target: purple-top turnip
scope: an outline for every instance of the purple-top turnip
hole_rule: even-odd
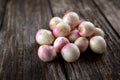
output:
[[[61,53],[64,60],[68,62],[73,62],[79,59],[80,55],[80,53],[79,49],[76,45],[72,43],[69,43],[67,44],[62,48]]]
[[[104,39],[105,34],[103,30],[99,28],[95,28],[94,30],[94,34],[93,32],[92,36],[102,36]]]
[[[46,45],[53,44],[53,42],[55,39],[55,37],[53,35],[51,31],[45,29],[41,29],[37,31],[39,32],[36,33],[36,42],[41,45]]]
[[[68,37],[66,38],[68,38],[70,42],[74,42],[76,39],[80,37],[79,31],[76,29],[72,31],[71,31]]]
[[[57,52],[60,52],[63,47],[70,42],[69,41],[67,38],[63,37],[59,37],[54,41],[54,45],[53,45]]]
[[[63,21],[69,24],[72,30],[76,28],[76,27],[79,23],[80,22],[79,17],[79,15],[77,13],[73,12],[70,12],[66,13],[63,17]]]
[[[53,46],[47,45],[43,45],[39,47],[38,51],[38,55],[41,61],[42,60],[44,62],[48,62],[54,60],[56,57],[57,56],[56,51]]]
[[[68,24],[64,22],[61,22],[57,24],[53,30],[53,33],[55,37],[62,37],[66,36],[70,33],[71,29],[69,25]]]
[[[91,38],[90,41],[90,47],[93,52],[100,54],[104,53],[106,49],[106,42],[103,37],[99,36],[95,36]]]
[[[81,53],[87,50],[88,46],[88,42],[89,43],[87,38],[85,37],[78,37],[80,38],[76,39],[77,40],[73,43],[77,45]]]
[[[62,22],[62,19],[59,17],[54,17],[50,20],[49,25],[51,30],[53,30],[53,29],[58,23]]]
[[[79,31],[81,36],[86,37],[87,37],[91,36],[94,32],[95,27],[94,24],[88,21],[83,21],[79,24],[78,29]]]

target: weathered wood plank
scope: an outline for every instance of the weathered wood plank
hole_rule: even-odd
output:
[[[97,1],[99,0],[94,0],[94,2],[97,6],[95,7],[98,7],[102,14],[105,16],[106,20],[109,20],[107,21],[111,24],[109,25],[113,25],[110,27],[114,27],[113,28],[117,33],[120,37],[120,10],[119,3],[120,5],[120,0],[103,0]],[[117,4],[115,4],[116,1]],[[101,5],[102,5],[102,6],[101,7]]]
[[[120,2],[120,0],[111,0],[111,1],[114,5],[115,6],[119,8],[120,8],[120,4],[119,6]]]
[[[102,79],[106,80],[110,80],[114,79],[115,80],[120,79],[120,67],[119,69],[120,63],[119,55],[120,49],[119,51],[120,40],[119,36],[116,34],[112,27],[115,26],[112,24],[116,21],[114,20],[113,19],[113,23],[109,23],[109,19],[106,18],[107,16],[103,14],[97,5],[97,3],[89,0],[34,0],[10,0],[8,4],[7,5],[5,12],[5,17],[3,17],[2,22],[0,33],[0,80],[53,80],[85,80],[100,80]],[[35,41],[35,37],[36,31],[40,28],[44,28],[49,29],[48,25],[49,21],[52,16],[58,16],[62,17],[67,10],[72,10],[78,13],[80,17],[86,20],[90,20],[91,22],[95,23],[96,26],[102,28],[105,32],[105,38],[107,42],[107,51],[102,55],[97,55],[93,53],[90,49],[85,52],[85,54],[82,54],[79,60],[73,63],[68,63],[64,61],[61,57],[59,57],[54,61],[49,63],[45,63],[39,60],[37,54],[37,50],[39,46]]]
[[[84,55],[81,55],[80,59],[77,62],[73,63],[68,63],[64,62],[65,67],[68,79],[73,80],[85,79],[90,80],[88,79],[97,80],[106,79],[104,80],[110,79],[108,80],[115,79],[119,79],[119,71],[116,71],[120,69],[119,68],[118,66],[120,65],[118,59],[119,61],[119,48],[120,40],[118,36],[115,33],[110,26],[111,26],[105,18],[101,13],[94,3],[89,0],[67,0],[69,1],[61,0],[52,0],[51,2],[53,13],[56,16],[60,16],[62,17],[64,13],[68,10],[72,10],[77,12],[78,14],[79,12],[80,17],[86,19],[84,20],[89,20],[93,22],[98,27],[102,28],[105,32],[106,36],[105,37],[106,40],[108,45],[107,50],[104,55],[96,55],[91,51],[90,50],[86,51]]]
[[[44,63],[41,61],[39,59],[37,55],[37,50],[39,46],[35,41],[35,35],[38,29],[43,28],[49,29],[48,25],[49,21],[52,16],[50,10],[49,5],[47,0],[35,0],[37,1],[29,0],[12,0],[8,3],[7,8],[5,15],[3,26],[1,29],[0,36],[0,75],[0,79],[5,80],[46,80],[66,80],[64,73],[64,71],[61,64],[60,64],[58,59],[55,59],[57,60],[50,63]]]

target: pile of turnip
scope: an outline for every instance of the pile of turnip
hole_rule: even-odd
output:
[[[49,25],[49,26],[51,30],[41,29],[36,33],[36,41],[40,46],[38,50],[38,55],[41,60],[45,62],[48,62],[54,60],[56,58],[57,54],[61,54],[64,60],[68,62],[73,62],[79,59],[81,53],[83,53],[87,50],[88,46],[94,52],[98,54],[101,54],[105,52],[106,48],[106,42],[104,38],[104,31],[102,29],[95,27],[95,25],[89,21],[80,20],[78,14],[74,12],[69,12],[65,14],[62,19],[59,17],[54,17],[50,20]]]

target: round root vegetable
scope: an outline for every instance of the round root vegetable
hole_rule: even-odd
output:
[[[73,43],[77,45],[81,53],[85,51],[86,49],[87,51],[88,45],[88,39],[85,37],[80,37]]]
[[[74,42],[76,39],[80,37],[79,31],[76,29],[72,31],[67,38],[68,38],[70,42]]]
[[[60,52],[63,47],[68,43],[69,43],[69,40],[67,38],[63,37],[58,37],[54,42],[54,47],[58,53],[59,52]]]
[[[58,23],[62,22],[62,19],[59,17],[54,17],[50,20],[49,25],[51,30],[53,30],[53,29]]]
[[[62,37],[66,36],[70,33],[71,29],[69,25],[67,23],[61,22],[57,24],[53,30],[53,33],[55,37]]]
[[[104,37],[104,35],[105,35],[103,30],[99,28],[95,28],[94,32],[92,36],[100,36]]]
[[[81,36],[87,37],[91,36],[94,32],[95,27],[94,24],[88,21],[84,21],[80,23],[78,27],[78,29],[80,33]]]
[[[63,20],[65,22],[69,24],[72,30],[78,25],[80,20],[79,19],[79,15],[77,13],[73,12],[68,12],[68,13],[64,15]]]
[[[92,51],[96,53],[101,54],[106,50],[106,43],[103,37],[99,36],[95,36],[91,38],[90,41],[90,47]]]
[[[38,31],[36,35],[36,42],[41,45],[46,45],[53,44],[53,42],[55,39],[51,31],[45,29],[42,29],[38,30]]]
[[[38,55],[41,60],[45,62],[48,62],[54,60],[56,56],[57,56],[56,51],[53,46],[45,45],[43,45],[39,47],[38,51]]]
[[[80,55],[80,53],[79,49],[76,45],[72,43],[69,43],[67,44],[62,48],[61,53],[64,60],[68,62],[73,62],[79,59]]]

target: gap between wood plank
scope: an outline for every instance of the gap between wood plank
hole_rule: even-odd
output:
[[[6,10],[6,7],[9,1],[10,0],[1,0],[6,2],[3,3],[3,7],[2,8],[3,8],[1,12],[0,10],[0,17],[1,15],[0,22],[0,31],[3,26],[4,18]],[[1,5],[0,7],[1,8]]]
[[[49,0],[47,0],[48,2],[48,6],[49,4],[50,11],[52,15],[53,18],[54,16],[52,8],[51,3]]]

